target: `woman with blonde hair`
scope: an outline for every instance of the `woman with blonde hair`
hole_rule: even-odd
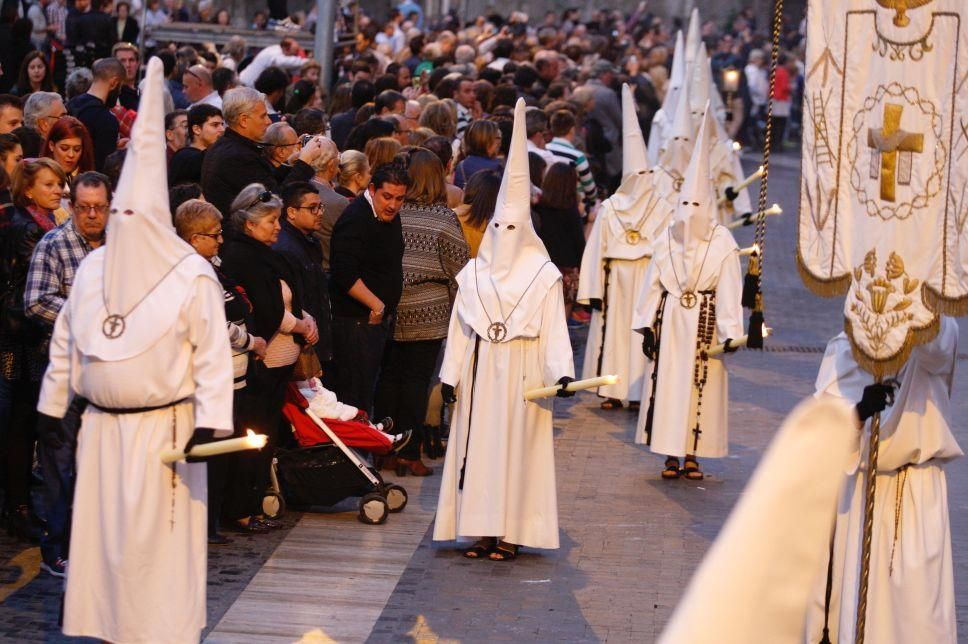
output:
[[[392,415],[399,427],[413,432],[411,442],[383,467],[396,469],[398,474],[425,476],[433,472],[420,459],[420,447],[423,440],[423,422],[426,412],[428,390],[442,342],[447,335],[451,310],[451,295],[457,288],[456,275],[468,260],[468,249],[456,216],[446,205],[444,167],[432,151],[418,148],[410,152],[408,171],[412,181],[399,214],[404,240],[403,272],[404,282],[392,339],[386,347],[375,399],[377,417]]]
[[[379,137],[368,141],[365,147],[364,152],[370,168],[375,169],[381,165],[392,162],[394,158],[400,151],[402,146],[399,141],[391,137]]]
[[[355,150],[345,150],[340,156],[338,179],[338,185],[334,190],[349,199],[354,199],[370,184],[371,169],[365,153]]]

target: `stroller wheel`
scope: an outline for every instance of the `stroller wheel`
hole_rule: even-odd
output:
[[[286,507],[283,497],[278,492],[267,492],[264,496],[262,502],[262,509],[265,516],[271,519],[277,519],[285,513]]]
[[[406,507],[408,500],[408,495],[405,489],[401,486],[394,484],[390,484],[384,487],[385,498],[390,512],[395,513],[402,511]]]
[[[360,501],[358,519],[365,524],[375,525],[384,523],[389,513],[388,502],[379,493],[371,492],[363,496]]]

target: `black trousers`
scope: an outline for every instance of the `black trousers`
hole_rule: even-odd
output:
[[[269,483],[271,463],[278,445],[284,438],[280,433],[285,390],[295,365],[271,368],[266,367],[260,362],[253,361],[247,376],[247,386],[237,398],[239,403],[236,415],[237,431],[241,434],[250,429],[256,433],[268,436],[268,444],[262,450],[248,450],[238,453],[234,480],[229,482],[222,510],[222,516],[233,521],[262,513],[261,502]]]
[[[11,387],[11,406],[8,426],[3,433],[4,438],[3,451],[6,497],[6,506],[11,509],[23,505],[30,505],[30,486],[34,449],[36,438],[37,410],[41,382],[21,378],[9,383]]]
[[[372,415],[375,389],[388,337],[392,328],[392,317],[377,325],[370,325],[366,319],[358,318],[336,317],[332,321],[334,362],[336,371],[333,381],[333,390],[340,402],[354,406]]]
[[[424,436],[424,421],[427,409],[428,391],[443,340],[434,340],[405,342],[390,340],[385,351],[376,396],[376,419],[391,416],[400,430],[410,429],[414,432],[411,440],[399,455],[403,458],[418,459]]]

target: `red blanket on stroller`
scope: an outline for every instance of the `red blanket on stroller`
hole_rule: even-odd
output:
[[[361,411],[356,420],[344,421],[333,419],[322,419],[325,423],[347,446],[380,455],[387,454],[393,444],[388,436],[370,425],[365,412]],[[326,432],[306,413],[309,403],[294,384],[288,384],[282,413],[292,426],[295,437],[301,447],[309,447],[332,442]]]

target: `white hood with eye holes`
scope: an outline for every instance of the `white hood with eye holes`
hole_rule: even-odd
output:
[[[457,304],[463,317],[483,339],[488,339],[488,327],[497,322],[503,322],[508,329],[505,341],[521,336],[543,302],[545,293],[562,275],[551,262],[543,243],[533,228],[530,210],[530,179],[525,121],[525,102],[520,98],[515,108],[512,140],[494,214],[486,229],[476,258],[470,261],[457,277],[460,293]]]

